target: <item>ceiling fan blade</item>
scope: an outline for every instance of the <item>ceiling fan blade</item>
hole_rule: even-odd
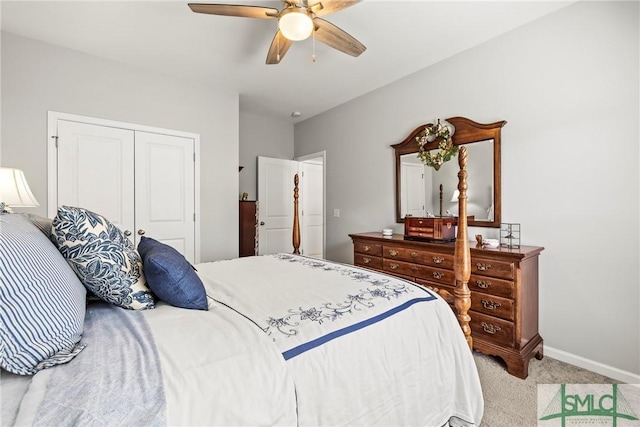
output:
[[[272,42],[268,52],[266,60],[266,64],[272,65],[277,64],[281,61],[293,42],[282,35],[282,33],[278,30],[275,35]]]
[[[314,13],[318,17],[325,16],[336,12],[354,5],[359,3],[363,0],[324,0],[316,2],[309,1],[309,10]]]
[[[314,18],[315,32],[315,39],[333,48],[350,55],[356,57],[363,53],[367,49],[363,44],[340,28],[325,20],[318,18]]]
[[[278,16],[279,12],[277,9],[257,6],[220,4],[212,4],[190,3],[188,5],[194,13],[198,13],[218,15],[244,17],[266,19],[270,19]]]

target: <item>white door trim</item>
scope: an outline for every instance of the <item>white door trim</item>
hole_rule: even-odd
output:
[[[200,262],[200,179],[200,134],[130,123],[54,111],[48,111],[47,139],[46,143],[47,147],[47,212],[49,217],[53,218],[57,212],[57,162],[56,147],[57,125],[58,120],[63,120],[95,125],[139,131],[194,139],[195,156],[194,169],[194,206],[196,214],[195,223],[195,264]]]
[[[326,200],[326,166],[327,168],[326,150],[323,151],[306,155],[295,157],[294,160],[302,163],[303,162],[321,157],[323,166],[323,174],[322,181],[323,189],[322,200],[324,209],[323,222],[323,226],[322,259],[326,258],[326,220],[327,216],[326,211],[327,207]]]

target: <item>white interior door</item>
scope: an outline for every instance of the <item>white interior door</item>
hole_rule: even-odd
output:
[[[301,177],[300,184],[301,244],[302,254],[312,257],[319,258],[324,258],[324,170],[323,157],[313,159],[300,162]]]
[[[258,197],[259,207],[258,214],[259,218],[258,255],[264,255],[282,252],[289,253],[293,251],[292,237],[293,223],[293,199],[294,177],[298,170],[298,162],[290,160],[270,158],[259,156],[258,161]]]
[[[130,234],[134,229],[134,132],[130,130],[75,122],[59,119],[57,131],[57,204],[49,209],[49,216],[55,216],[57,207],[63,205],[86,208],[107,218],[123,231]]]
[[[421,217],[425,217],[425,197],[424,174],[424,166],[410,163],[401,163],[401,185],[402,197],[401,216],[403,217],[407,215],[412,216]]]
[[[135,183],[136,245],[142,235],[146,235],[171,246],[184,255],[186,259],[193,263],[195,256],[194,156],[194,139],[137,131],[135,135]]]
[[[104,216],[117,226],[137,245],[142,233],[172,246],[182,253],[192,263],[199,262],[198,218],[199,200],[198,159],[199,135],[62,113],[49,112],[49,140],[57,142],[48,146],[48,216],[55,217],[58,205],[68,205],[86,208]]]

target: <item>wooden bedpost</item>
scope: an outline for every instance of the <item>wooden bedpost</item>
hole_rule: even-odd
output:
[[[293,245],[294,249],[293,254],[300,254],[299,248],[300,246],[300,234],[299,215],[298,210],[299,188],[298,189],[299,182],[299,178],[298,174],[295,174],[294,181],[294,208],[293,231],[292,235]]]
[[[471,334],[470,322],[471,318],[468,314],[471,304],[471,294],[468,284],[471,272],[471,259],[467,225],[467,174],[466,167],[468,154],[466,147],[460,147],[458,155],[459,168],[458,177],[459,203],[458,226],[454,252],[454,268],[455,284],[454,295],[455,299],[454,304],[457,311],[457,317],[471,351],[473,348],[473,342]]]

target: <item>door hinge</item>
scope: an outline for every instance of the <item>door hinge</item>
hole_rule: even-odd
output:
[[[58,148],[58,137],[59,136],[55,135],[50,137],[53,139],[54,139],[55,147]]]
[[[195,223],[196,219],[196,213],[193,213],[193,220]]]
[[[194,151],[193,156],[193,160],[195,163],[196,159],[196,154]]]

